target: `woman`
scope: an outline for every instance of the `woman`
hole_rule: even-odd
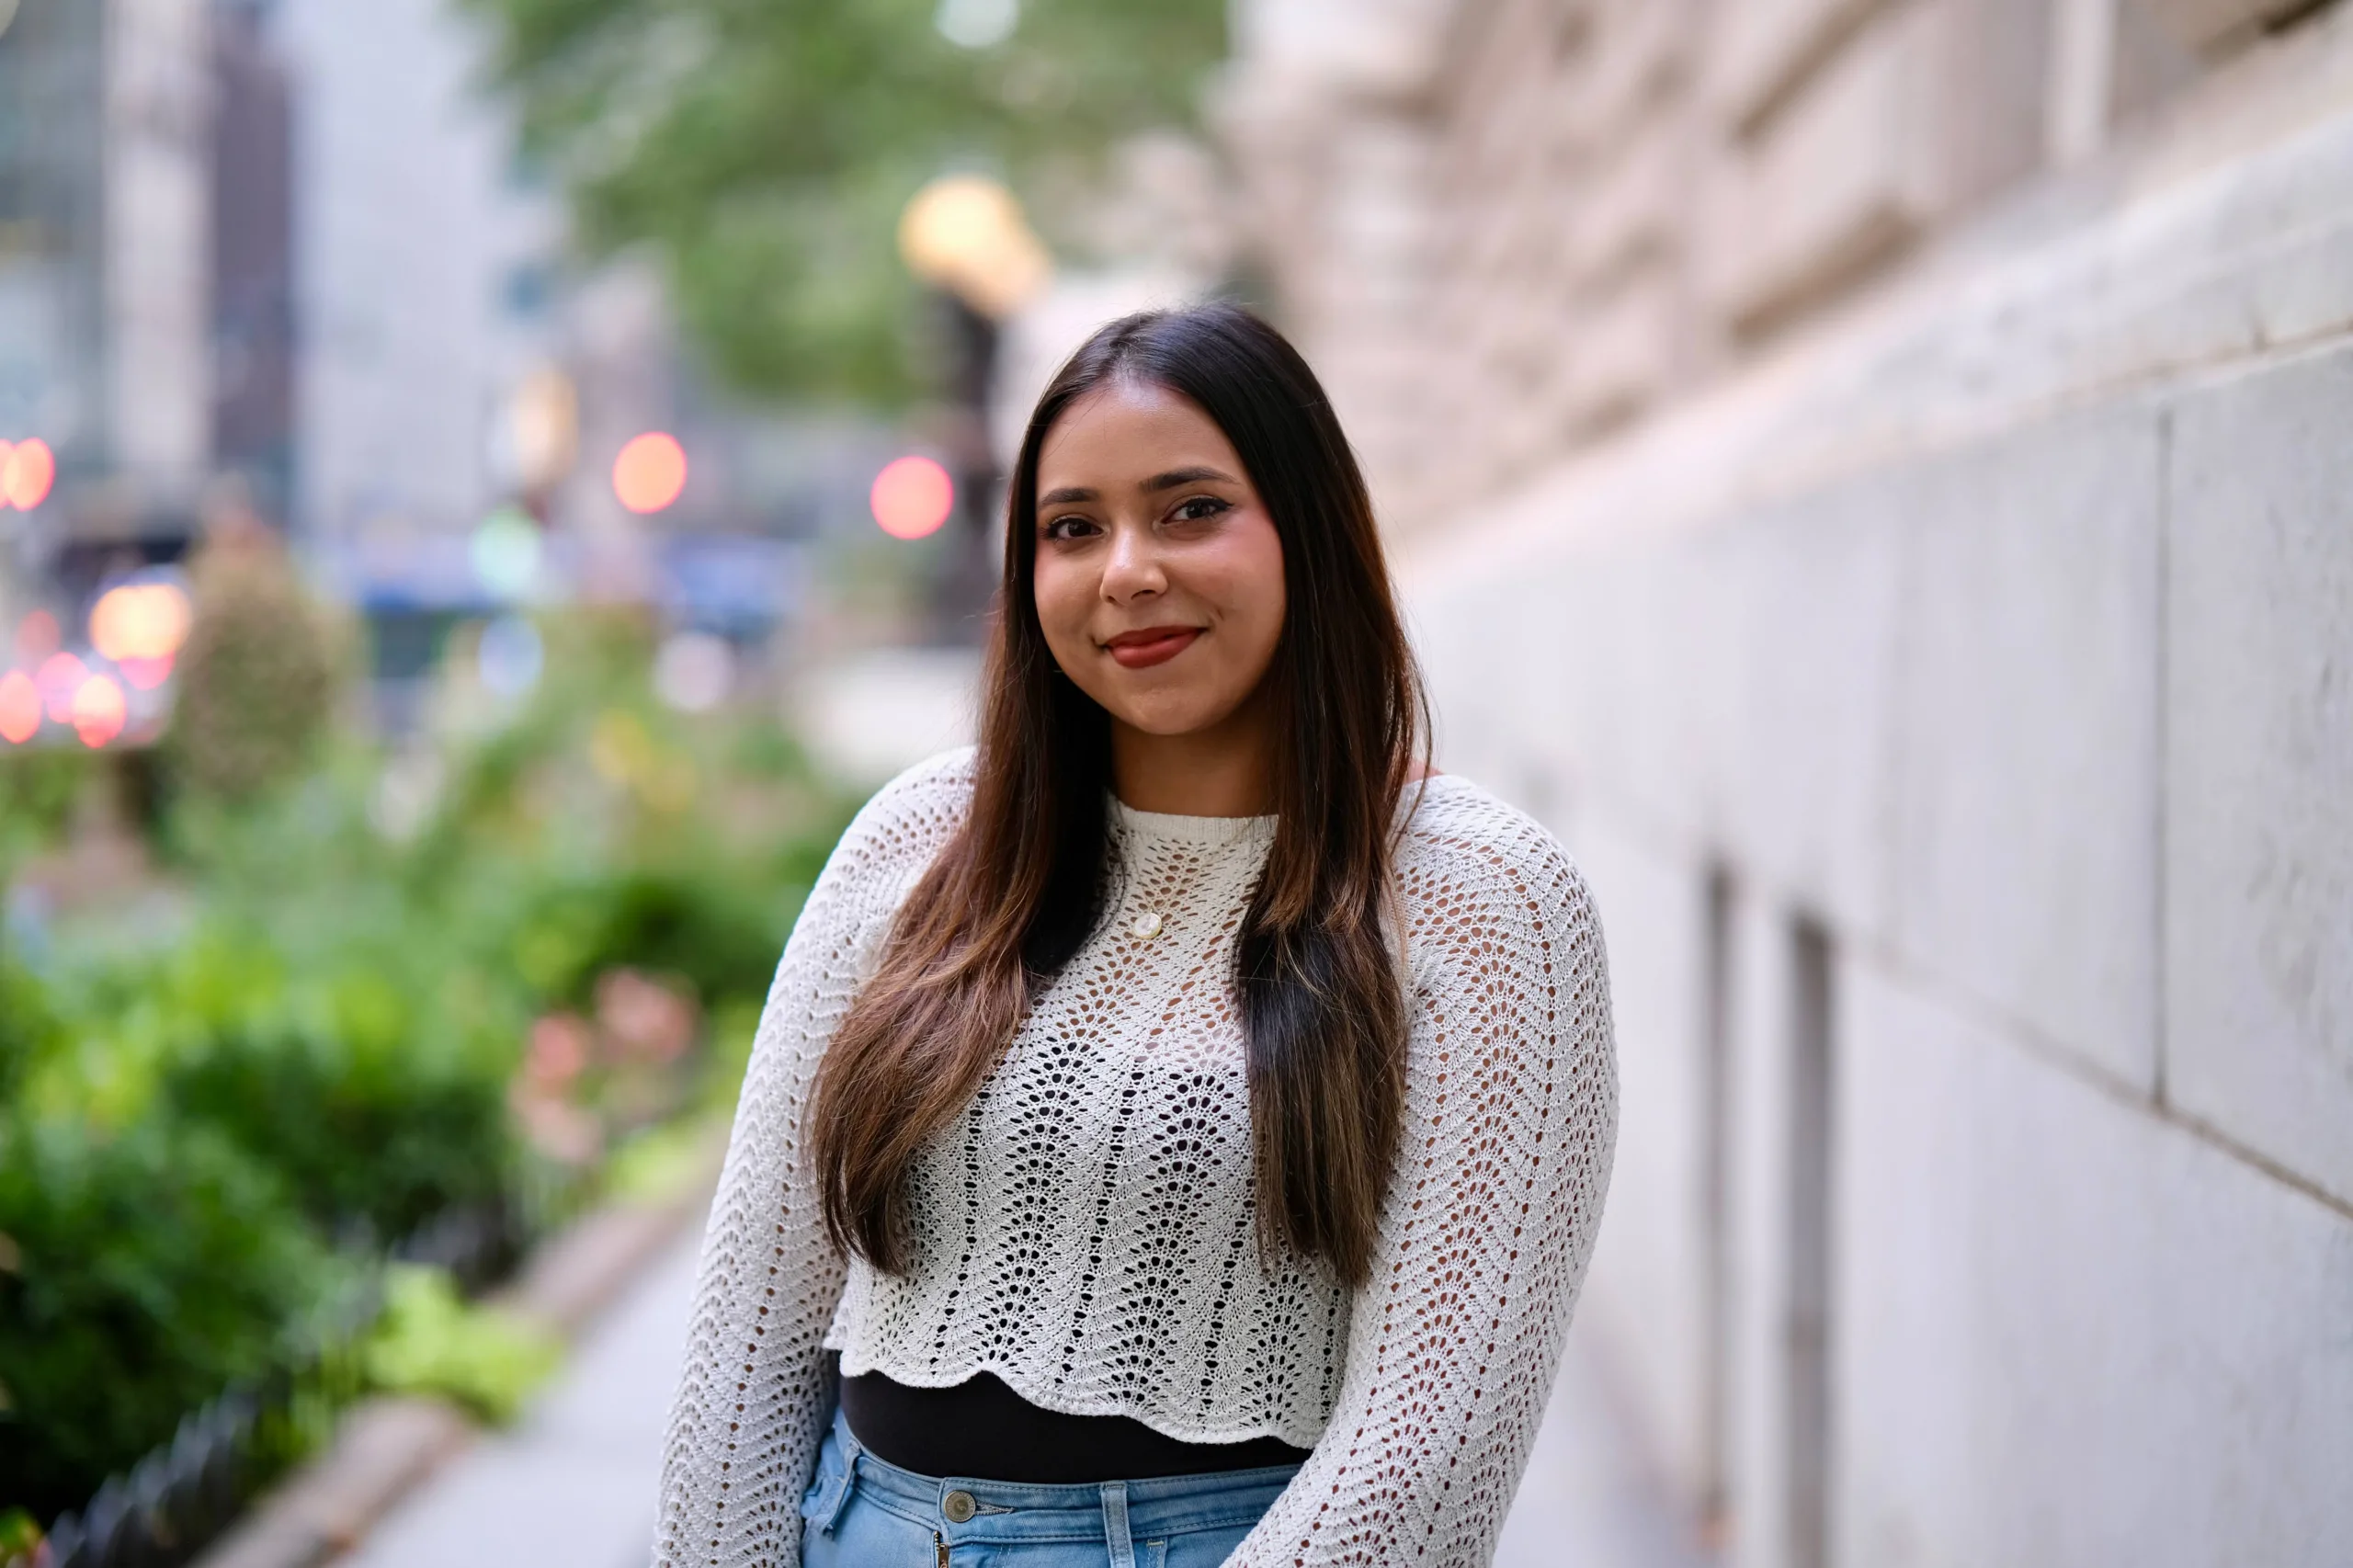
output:
[[[1614,1135],[1615,1076],[1600,931],[1579,877],[1544,831],[1470,783],[1417,766],[1424,710],[1361,477],[1313,372],[1270,327],[1237,308],[1130,316],[1099,331],[1056,376],[1029,422],[1011,486],[1006,562],[977,747],[920,765],[881,790],[844,835],[789,942],[761,1026],[705,1248],[688,1368],[669,1431],[657,1557],[664,1564],[1200,1565],[1487,1562],[1540,1414],[1601,1212]]]

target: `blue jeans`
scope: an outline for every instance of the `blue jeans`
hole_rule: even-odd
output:
[[[838,1412],[801,1504],[803,1568],[1211,1568],[1223,1562],[1279,1496],[1298,1469],[1294,1466],[1080,1485],[1028,1485],[960,1477],[926,1477],[885,1463],[861,1447]]]

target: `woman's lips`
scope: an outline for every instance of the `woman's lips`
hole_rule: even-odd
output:
[[[1162,664],[1184,651],[1199,636],[1202,629],[1198,627],[1164,627],[1120,634],[1105,644],[1112,657],[1125,668],[1139,669]]]

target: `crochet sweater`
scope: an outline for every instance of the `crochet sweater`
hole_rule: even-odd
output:
[[[1148,814],[1114,802],[1109,828],[1118,870],[1099,927],[1036,1003],[984,1088],[919,1158],[911,1185],[915,1263],[909,1278],[886,1277],[829,1245],[803,1148],[801,1111],[821,1052],[879,953],[899,903],[959,824],[970,797],[970,749],[918,766],[880,791],[843,836],[790,938],[763,1016],[704,1246],[685,1371],[667,1432],[655,1560],[667,1568],[795,1568],[801,1497],[826,1421],[820,1350],[838,1349],[845,1374],[876,1369],[906,1385],[946,1386],[989,1370],[1034,1404],[1072,1414],[1127,1415],[1184,1440],[1224,1443],[1268,1434],[1313,1451],[1231,1564],[1485,1563],[1524,1466],[1600,1220],[1615,1136],[1616,1075],[1601,931],[1580,876],[1544,830],[1465,779],[1441,775],[1407,797],[1395,868],[1407,934],[1408,1076],[1397,1161],[1381,1207],[1371,1279],[1352,1290],[1313,1262],[1261,1260],[1253,1226],[1252,1146],[1232,949],[1276,821]]]

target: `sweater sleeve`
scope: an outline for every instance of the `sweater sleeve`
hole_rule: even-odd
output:
[[[1399,867],[1414,961],[1408,1093],[1397,1165],[1384,1200],[1371,1278],[1354,1296],[1340,1388],[1329,1423],[1298,1475],[1228,1562],[1232,1568],[1405,1563],[1466,1568],[1488,1563],[1546,1403],[1603,1209],[1615,1139],[1617,1083],[1604,951],[1598,923],[1580,876],[1541,828],[1488,801],[1478,833],[1429,832]]]
[[[961,822],[969,790],[968,751],[923,764],[887,785],[854,819],[821,873],[789,940],[764,1007],[702,1248],[684,1369],[666,1430],[654,1562],[661,1568],[758,1563],[796,1568],[800,1548],[799,1499],[812,1472],[824,1419],[820,1349],[847,1273],[847,1262],[828,1243],[803,1146],[802,1108],[819,1061],[841,1017],[871,968],[900,900]]]

